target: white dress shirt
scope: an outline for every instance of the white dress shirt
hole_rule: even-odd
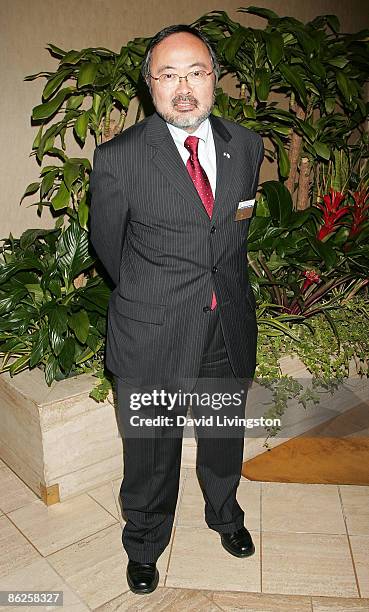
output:
[[[198,150],[198,157],[200,164],[206,173],[215,199],[216,181],[216,153],[213,135],[209,118],[202,122],[195,132],[190,134],[184,129],[176,127],[171,124],[167,123],[168,127],[179,152],[185,165],[190,156],[189,151],[185,148],[184,143],[186,139],[189,135],[199,137]]]

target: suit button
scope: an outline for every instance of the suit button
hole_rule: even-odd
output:
[[[218,270],[217,266],[213,266],[212,271],[212,273],[216,273]]]
[[[212,234],[216,232],[216,227],[214,226],[212,226],[210,231],[211,231]]]
[[[208,306],[204,306],[206,307],[203,307],[203,312],[205,313],[210,311],[212,309]]]

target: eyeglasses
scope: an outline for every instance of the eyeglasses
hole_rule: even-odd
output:
[[[159,77],[155,77],[150,74],[149,76],[153,79],[159,81],[160,85],[164,87],[168,87],[177,86],[180,82],[181,79],[185,79],[189,85],[197,85],[205,82],[208,76],[213,73],[213,71],[207,72],[204,70],[196,70],[198,71],[193,71],[184,76],[180,76],[174,73],[162,73]]]

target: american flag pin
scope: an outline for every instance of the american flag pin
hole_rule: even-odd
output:
[[[229,153],[228,152],[224,152],[223,154],[225,157],[230,158],[231,157]]]

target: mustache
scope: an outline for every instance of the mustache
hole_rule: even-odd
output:
[[[185,95],[179,94],[172,99],[172,104],[175,105],[179,102],[189,102],[195,104],[197,107],[198,105],[198,100],[194,97],[190,95]]]

